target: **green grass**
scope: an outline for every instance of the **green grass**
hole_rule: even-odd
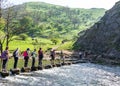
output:
[[[59,51],[61,49],[68,50],[72,49],[73,42],[71,41],[65,42],[65,43],[61,45],[61,43],[62,39],[58,39],[59,41],[56,45],[53,43],[52,42],[50,39],[42,38],[37,38],[37,43],[36,41],[31,39],[32,38],[28,38],[28,39],[24,41],[25,40],[14,40],[9,43],[9,49],[11,53],[17,48],[19,48],[21,52],[27,50],[25,49],[30,48],[30,49],[32,52],[35,47],[37,50],[41,47],[43,48],[43,51],[45,51],[50,48],[56,48],[57,47]],[[4,50],[5,48],[5,43],[3,48]]]
[[[60,50],[64,50],[62,49],[67,50],[71,50],[73,47],[73,43],[75,42],[70,41],[68,42],[67,42],[62,45],[57,49]]]
[[[13,69],[14,62],[14,58],[12,58],[8,60],[7,64],[6,68],[7,66],[7,70]],[[17,68],[21,68],[24,67],[24,59],[19,59],[18,61]],[[51,64],[50,60],[44,60],[42,61],[43,65],[44,66],[50,64]],[[29,59],[28,66],[29,67],[31,67],[32,63],[32,59]],[[38,60],[36,58],[35,66],[38,66]],[[59,63],[59,60],[55,60],[55,63]],[[1,60],[0,62],[0,71],[1,69]]]
[[[15,50],[17,47],[21,49],[20,50],[24,51],[25,50],[27,49],[25,48],[29,48],[34,49],[34,47],[31,42],[32,41],[23,41],[19,40],[21,41],[17,40],[13,40],[15,41],[10,42],[9,48],[11,49],[9,50]]]

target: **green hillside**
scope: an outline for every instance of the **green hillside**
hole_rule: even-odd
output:
[[[13,12],[17,14],[14,17],[11,21],[12,27],[14,26],[15,27],[11,29],[12,31],[13,36],[17,36],[16,40],[21,39],[21,34],[28,35],[28,37],[34,38],[33,37],[38,39],[39,41],[42,37],[42,39],[46,39],[56,44],[58,43],[60,44],[62,40],[63,42],[70,41],[74,42],[76,40],[77,36],[77,34],[81,31],[85,30],[91,26],[101,18],[104,14],[106,10],[101,8],[102,9],[95,8],[89,9],[71,8],[67,7],[59,6],[54,5],[41,2],[31,2],[20,5],[17,5],[11,8],[15,8],[13,10]],[[5,15],[2,16],[5,18]],[[5,13],[4,11],[3,15]],[[45,44],[44,41],[43,44]],[[67,43],[70,44],[72,43]]]

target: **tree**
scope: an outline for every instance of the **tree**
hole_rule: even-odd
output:
[[[6,0],[0,0],[0,30],[3,30],[5,26],[5,21],[2,16],[2,9],[4,6],[4,4],[8,1]],[[6,37],[4,33],[1,31],[0,32],[0,50],[2,54],[3,48],[3,44],[5,40],[5,36]]]
[[[0,30],[2,30],[5,24],[5,21],[3,17],[2,16],[2,8],[5,6],[3,4],[8,0],[0,0]]]
[[[4,32],[3,31],[3,30],[5,26],[5,21],[1,16],[0,21],[0,50],[2,54],[3,49],[3,45],[5,41],[5,37],[6,37]]]
[[[3,45],[5,41],[5,33],[1,31],[0,32],[0,50],[2,54],[3,49]]]
[[[73,25],[73,28],[76,29],[77,24],[79,27],[79,18],[75,17],[73,17],[71,21]]]
[[[13,19],[15,19],[16,18],[16,12],[14,12],[14,9],[11,7],[8,6],[9,8],[8,8],[5,10],[5,13],[6,15],[4,17],[5,17],[5,21],[6,21],[5,30],[4,30],[6,34],[6,46],[9,46],[9,43],[11,41],[11,39],[13,36],[12,30],[14,30],[13,28],[15,28],[15,25],[13,25],[14,23],[13,23]],[[13,27],[14,26],[14,27]],[[12,29],[11,29],[12,28]]]
[[[19,34],[23,33],[27,33],[28,35],[32,35],[31,31],[30,33],[29,31],[32,29],[33,25],[33,19],[32,18],[28,16],[24,16],[21,20],[20,18],[20,27],[18,28]]]
[[[14,33],[15,26],[13,20],[15,20],[17,15],[17,9],[15,12],[13,4],[9,2],[7,1],[9,0],[0,0],[0,19],[3,18],[4,18],[5,23],[4,28],[2,31],[4,31],[4,32],[6,36],[5,35],[6,42],[6,46],[9,46],[9,42],[10,42],[14,34],[13,31]],[[2,27],[1,24],[0,27]]]

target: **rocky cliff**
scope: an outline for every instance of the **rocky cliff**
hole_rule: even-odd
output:
[[[116,3],[110,10],[106,11],[105,15],[101,18],[101,20],[93,25],[93,26],[83,33],[79,33],[82,34],[79,38],[74,45],[75,47],[75,48],[79,49],[90,50],[95,53],[98,54],[104,54],[102,53],[109,55],[109,56],[118,57],[120,58],[120,1]]]

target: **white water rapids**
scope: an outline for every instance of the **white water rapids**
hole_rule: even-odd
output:
[[[82,64],[77,64],[69,66],[64,66],[57,68],[57,67],[50,69],[45,69],[41,71],[32,72],[28,73],[24,73],[19,75],[6,77],[7,78],[0,78],[0,86],[120,86],[120,67],[110,66],[99,65],[95,64],[87,63],[80,63]]]

